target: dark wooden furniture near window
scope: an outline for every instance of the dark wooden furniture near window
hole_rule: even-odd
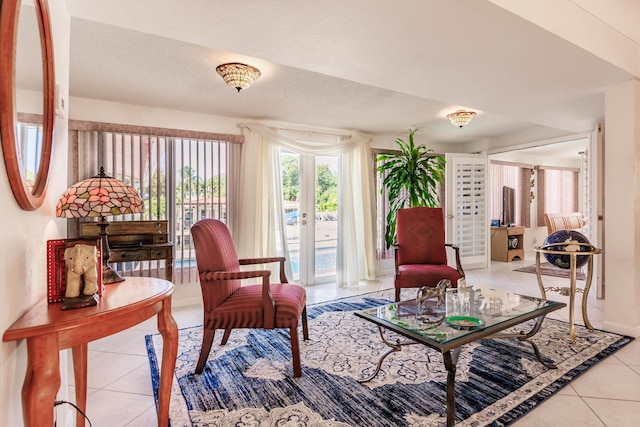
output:
[[[165,276],[166,280],[172,281],[173,273],[173,246],[168,237],[168,220],[154,220],[150,221],[114,221],[107,228],[110,252],[110,263],[161,260],[165,260]],[[98,237],[100,230],[96,222],[82,222],[80,228],[82,237]]]

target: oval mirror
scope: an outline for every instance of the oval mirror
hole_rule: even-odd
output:
[[[42,204],[46,191],[53,144],[54,110],[54,63],[49,11],[46,0],[3,0],[0,4],[0,56],[4,59],[0,64],[0,135],[4,159],[10,184],[16,200],[21,208],[27,210],[35,210]]]

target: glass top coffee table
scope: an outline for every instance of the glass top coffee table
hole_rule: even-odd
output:
[[[373,374],[360,380],[361,383],[372,380],[379,372],[383,362],[388,355],[401,350],[401,346],[423,344],[442,353],[447,374],[447,426],[455,426],[455,376],[457,361],[461,348],[466,344],[483,339],[515,338],[530,343],[538,360],[548,368],[555,369],[555,365],[545,361],[536,344],[528,340],[539,331],[546,315],[551,312],[563,308],[566,304],[533,297],[520,295],[504,290],[483,289],[486,296],[479,290],[447,290],[444,303],[439,306],[436,300],[428,300],[421,306],[415,301],[400,302],[355,312],[356,315],[377,325],[382,341],[391,348],[381,355]],[[530,331],[504,331],[533,319],[536,319]],[[384,335],[385,330],[394,332],[408,339],[391,342]]]

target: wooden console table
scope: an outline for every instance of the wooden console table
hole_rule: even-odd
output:
[[[88,342],[99,339],[129,328],[157,314],[158,329],[163,339],[163,348],[158,407],[158,426],[167,427],[170,397],[177,353],[178,333],[177,326],[171,314],[171,296],[175,286],[167,280],[145,277],[128,277],[125,281],[107,286],[103,295],[96,306],[62,311],[59,304],[48,304],[45,298],[14,323],[3,335],[3,342],[27,339],[28,362],[22,393],[24,425],[28,427],[50,426],[54,425],[53,411],[56,394],[61,384],[59,365],[59,350],[72,348],[76,394],[76,405],[84,412],[86,408],[87,369],[87,356]],[[84,417],[78,412],[76,426],[84,426]]]
[[[173,272],[173,245],[168,238],[168,220],[147,220],[145,221],[113,221],[107,228],[111,263],[159,260],[165,260],[165,279],[171,281]],[[94,221],[80,223],[81,236],[86,237],[98,237],[100,229]]]

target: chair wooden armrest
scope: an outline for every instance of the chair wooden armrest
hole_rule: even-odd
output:
[[[273,329],[275,325],[275,302],[271,294],[269,277],[271,273],[269,270],[255,270],[253,271],[238,271],[230,272],[226,271],[210,272],[204,272],[200,273],[200,280],[239,280],[253,278],[262,277],[262,296],[264,315],[264,329]]]
[[[394,261],[395,275],[398,276],[399,274],[398,254],[398,252],[399,246],[396,244],[393,245],[394,251]]]
[[[453,249],[455,254],[456,268],[461,277],[461,278],[465,278],[465,274],[461,264],[460,257],[459,248],[457,245],[453,244],[445,243],[445,247],[449,247]]]
[[[276,262],[280,262],[279,276],[280,274],[280,283],[288,283],[285,273],[285,265],[286,257],[262,257],[260,258],[254,258],[240,259],[239,262],[240,265],[250,265],[271,263]]]
[[[236,271],[232,272],[226,271],[208,272],[204,272],[200,273],[200,278],[206,280],[233,280],[253,278],[260,277],[264,277],[268,278],[270,276],[271,272],[267,270],[254,270],[252,271]]]

